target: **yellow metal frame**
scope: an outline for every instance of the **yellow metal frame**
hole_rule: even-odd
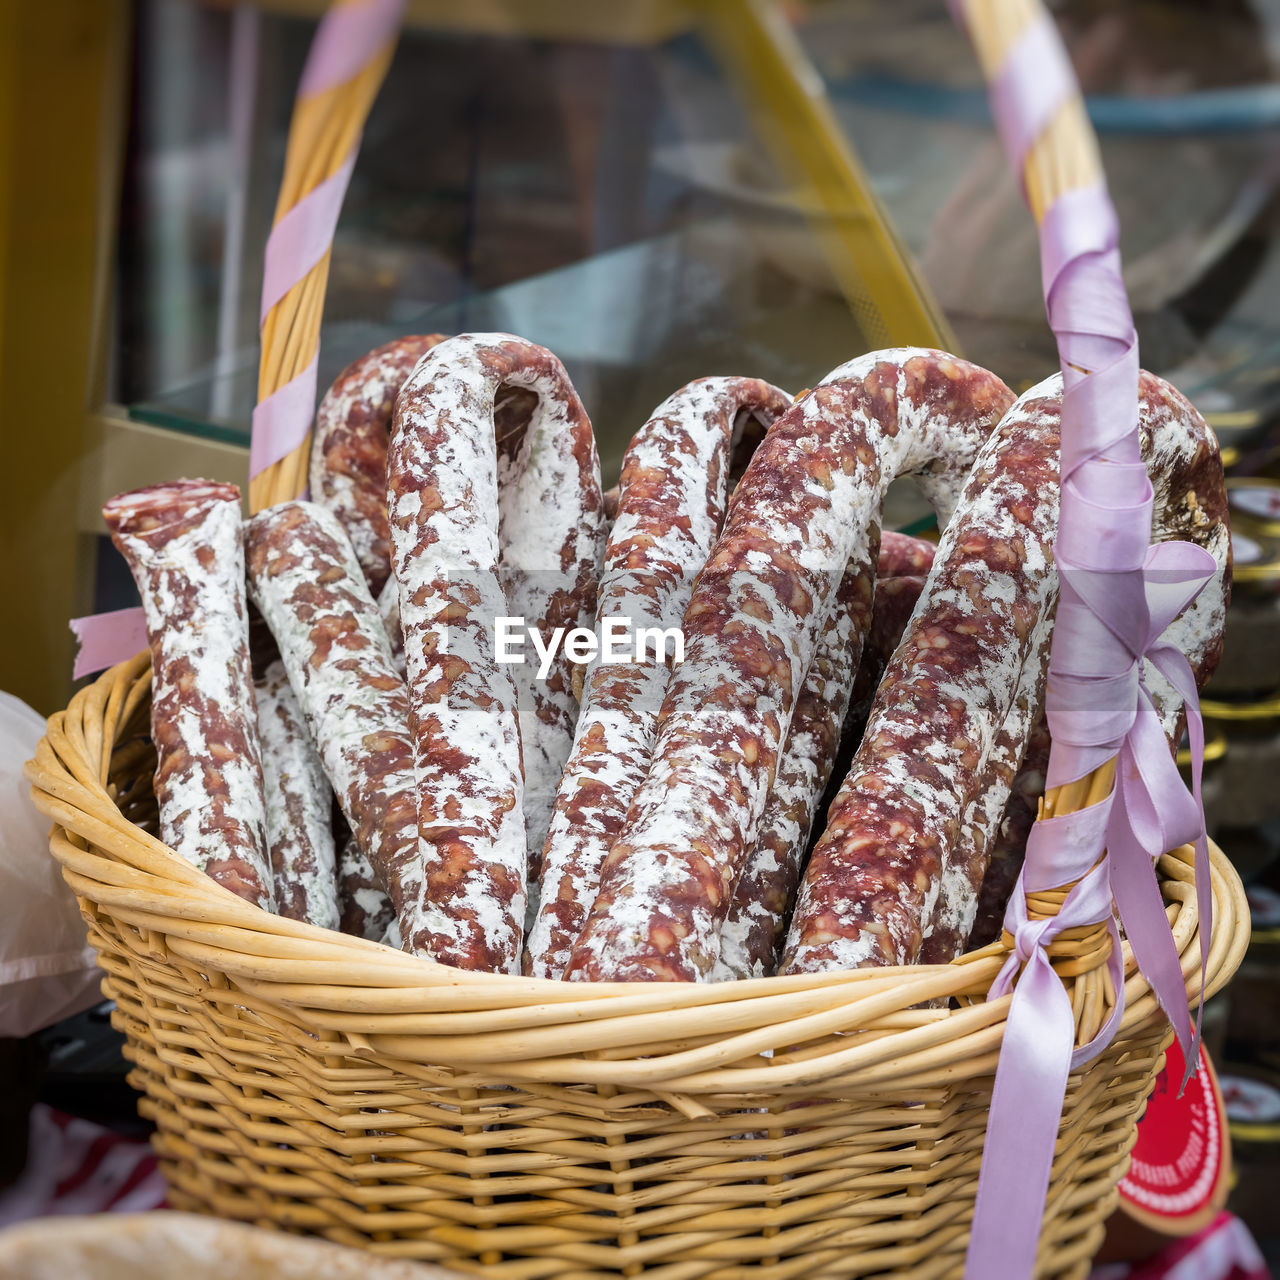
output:
[[[958,352],[954,334],[880,205],[854,151],[836,119],[822,81],[784,17],[778,0],[702,0],[694,6],[707,40],[737,84],[759,132],[784,178],[793,183],[818,239],[835,279],[872,348],[921,344]]]
[[[0,636],[0,686],[47,712],[66,703],[73,645],[65,620],[92,609],[93,536],[103,531],[100,505],[119,490],[187,474],[244,483],[247,450],[141,425],[104,399],[114,248],[127,94],[131,0],[12,0],[0,6],[0,443],[6,463],[0,470],[0,585],[14,617]],[[738,89],[784,180],[790,184],[845,298],[872,346],[918,344],[955,348],[954,337],[886,217],[832,112],[820,79],[772,0],[537,0],[460,4],[454,0],[409,0],[410,25],[624,44],[654,44],[697,25]],[[327,0],[259,0],[268,11],[319,16]]]

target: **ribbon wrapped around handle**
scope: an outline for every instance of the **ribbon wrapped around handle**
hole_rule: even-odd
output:
[[[1189,1069],[1198,1060],[1179,960],[1154,872],[1154,859],[1182,844],[1195,842],[1203,988],[1212,925],[1208,859],[1200,792],[1204,740],[1194,679],[1185,657],[1160,636],[1217,571],[1213,556],[1188,542],[1150,546],[1152,490],[1138,447],[1138,343],[1120,269],[1117,222],[1102,180],[1051,193],[1040,223],[1042,279],[1049,321],[1057,339],[1063,374],[1060,523],[1055,549],[1060,585],[1045,710],[1053,740],[1047,783],[1049,789],[1082,779],[1114,759],[1117,777],[1110,795],[1090,807],[1037,822],[1030,835],[1025,864],[1004,919],[1015,946],[988,994],[993,999],[1013,993],[994,1088],[966,1266],[967,1280],[1032,1276],[1068,1075],[1107,1047],[1123,1016],[1123,961],[1113,901],[1139,966],[1182,1043]],[[991,81],[993,116],[1019,177],[1034,145],[1079,90],[1053,24],[1041,11],[1012,42]],[[1046,949],[1064,929],[1105,924],[1111,946],[1107,964],[1115,1000],[1108,1018],[1087,1043],[1077,1046],[1074,1011]],[[1193,794],[1188,794],[1168,749],[1142,670],[1149,661],[1184,700],[1193,756]],[[1073,884],[1055,917],[1034,919],[1025,895]],[[969,0],[970,24],[980,2]]]

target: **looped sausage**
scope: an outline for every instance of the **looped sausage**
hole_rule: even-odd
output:
[[[152,658],[152,734],[158,757],[154,786],[159,808],[161,839],[180,856],[236,894],[270,911],[272,904],[263,777],[249,649],[239,491],[234,485],[198,480],[181,480],[119,495],[106,503],[103,512],[112,540],[129,565],[142,600]]]
[[[634,639],[646,628],[659,635],[679,624],[696,576],[723,521],[735,425],[750,416],[766,427],[792,403],[787,394],[754,378],[716,377],[691,382],[664,401],[633,438],[624,457],[614,523],[607,542],[596,616],[596,634],[602,639],[611,620],[625,621]],[[559,785],[542,858],[540,906],[527,943],[525,969],[536,976],[559,978],[594,898],[601,864],[650,762],[655,722],[669,675],[664,656],[656,653],[651,661],[629,664],[594,661],[586,669],[573,748]]]
[[[963,948],[972,927],[992,840],[1042,701],[1057,583],[1051,554],[1058,519],[1058,458],[1061,380],[1058,375],[1023,395],[976,461],[955,518],[946,530],[912,625],[879,687],[867,731],[806,871],[782,966],[788,972],[952,959]],[[1186,401],[1159,379],[1145,373],[1140,380],[1139,415],[1143,454],[1155,488],[1155,537],[1186,537],[1207,547],[1225,568],[1229,550],[1220,462],[1211,433]],[[1168,634],[1196,666],[1220,648],[1227,579],[1226,572],[1180,616]],[[1164,715],[1177,716],[1172,690],[1148,664],[1145,676]]]
[[[576,713],[569,662],[562,652],[543,680],[534,661],[510,666],[498,661],[495,628],[498,617],[520,617],[544,638],[591,623],[604,529],[598,462],[589,420],[560,362],[549,351],[507,334],[461,336],[438,345],[417,365],[397,400],[388,466],[388,507],[412,707],[427,897],[432,904],[431,955],[457,967],[514,972],[519,964],[525,905],[527,848],[541,849],[559,776],[570,751]],[[503,386],[534,392],[537,400],[514,457],[495,447],[493,408]]]
[[[756,835],[792,711],[846,567],[855,575],[850,633],[860,648],[870,619],[882,497],[893,477],[912,473],[943,521],[977,451],[1014,397],[995,376],[956,358],[928,350],[876,353],[844,366],[774,423],[734,494],[722,534],[698,580],[684,618],[685,662],[673,673],[660,714],[652,764],[602,869],[600,894],[570,958],[566,977],[593,980],[694,980],[710,975],[735,881]]]

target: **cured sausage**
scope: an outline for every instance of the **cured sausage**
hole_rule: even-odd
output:
[[[852,595],[853,635],[860,646],[869,621],[882,496],[894,476],[913,473],[945,524],[952,498],[982,444],[1014,397],[994,375],[953,357],[925,350],[899,350],[865,356],[841,368],[776,421],[752,459],[732,499],[722,535],[698,578],[684,620],[685,661],[672,675],[659,717],[652,764],[602,868],[600,893],[571,955],[566,977],[591,980],[693,980],[710,975],[734,884],[756,835],[795,702],[846,567],[861,581]]]
[[[571,662],[562,652],[540,677],[537,663],[500,664],[496,632],[499,618],[520,618],[545,639],[591,622],[604,527],[597,458],[589,420],[560,362],[548,351],[507,334],[453,338],[434,349],[415,369],[397,402],[388,469],[388,508],[413,713],[427,895],[433,906],[429,951],[440,961],[464,968],[515,971],[519,966],[525,906],[527,850],[542,848],[555,787],[571,746],[576,707],[571,688]],[[538,398],[514,459],[494,446],[493,406],[503,386],[534,392]]]
[[[403,679],[406,675],[406,665],[403,632],[400,621],[398,584],[390,577],[376,602],[387,639],[394,668]]]
[[[665,400],[634,436],[624,457],[614,522],[606,546],[596,616],[596,634],[603,644],[609,622],[624,623],[633,639],[649,629],[657,636],[680,624],[696,574],[705,561],[723,520],[735,426],[749,416],[767,426],[792,403],[787,393],[753,378],[719,377],[693,381]],[[584,671],[581,703],[572,750],[560,781],[542,858],[540,903],[526,948],[525,971],[540,977],[559,978],[595,897],[600,867],[650,762],[655,722],[670,672],[664,656],[653,652],[648,661],[633,664],[595,660]]]
[[[311,740],[281,661],[277,658],[254,680],[266,799],[266,825],[276,913],[324,928],[338,928],[339,919],[331,816],[333,793]]]
[[[1038,816],[1039,804],[1044,795],[1051,738],[1042,713],[1027,741],[1022,763],[1014,777],[1004,812],[990,842],[990,851],[978,896],[973,925],[965,950],[974,950],[995,941],[1001,936],[1005,909],[1023,863],[1030,830]],[[942,946],[926,940],[926,947],[937,952],[941,962],[951,959]]]
[[[910,575],[919,576],[927,575],[933,565],[936,554],[936,543],[896,531],[886,530],[882,532],[877,569],[878,580]]]
[[[338,860],[337,880],[340,915],[338,927],[341,932],[375,941],[382,941],[396,919],[394,908],[382,887],[371,864],[353,834],[348,836]]]
[[[1041,701],[1056,580],[1050,559],[1057,523],[1057,459],[1061,380],[1057,375],[1023,395],[975,464],[957,517],[947,528],[911,629],[880,684],[867,732],[805,875],[782,966],[790,972],[863,965],[951,959],[972,930],[992,829],[1001,816]],[[1225,567],[1229,553],[1220,463],[1212,436],[1190,405],[1159,379],[1144,373],[1139,383],[1142,450],[1156,489],[1155,537],[1187,537],[1206,546]],[[1169,632],[1193,659],[1219,647],[1226,586],[1203,592]],[[1149,666],[1146,675],[1158,701],[1173,693]]]
[[[373,596],[376,600],[392,570],[386,507],[386,470],[389,432],[395,398],[420,358],[446,337],[442,334],[410,335],[382,345],[351,363],[340,373],[322,399],[318,409],[310,459],[310,492],[312,499],[337,515],[350,540]]]
[[[315,503],[296,501],[275,506],[255,516],[246,527],[250,591],[277,642],[281,659],[326,773],[354,835],[402,920],[405,950],[426,954],[426,918],[430,909],[424,895],[407,690],[393,668],[380,619],[345,531],[335,516]]]
[[[1195,542],[1215,556],[1221,571],[1168,630],[1167,639],[1187,657],[1199,689],[1203,689],[1220,661],[1231,582],[1231,555],[1225,487],[1217,444],[1193,406],[1165,381],[1145,372],[1140,375],[1140,439],[1155,491],[1152,538],[1155,542],[1178,539]],[[992,839],[990,856],[981,885],[968,949],[983,946],[1001,936],[1005,908],[1022,865],[1027,839],[1043,795],[1051,739],[1041,709],[1031,732],[1000,823]],[[1149,663],[1144,672],[1171,751],[1175,749],[1183,730],[1182,702]],[[1166,471],[1155,459],[1167,449],[1167,441],[1173,441],[1178,461]]]
[[[241,897],[270,911],[272,904],[261,757],[249,651],[239,490],[233,485],[200,480],[181,480],[123,494],[109,500],[102,511],[112,540],[129,565],[143,602],[153,669],[151,728],[158,758],[154,787],[159,809],[161,839],[180,856]]]
[[[1015,701],[1024,665],[1033,658],[1033,641],[1055,597],[1052,545],[1056,522],[1058,401],[1047,383],[1029,392],[1011,409],[976,460],[954,519],[947,526],[911,628],[880,683],[865,734],[805,873],[781,965],[787,972],[915,961],[939,895],[948,853],[958,845],[961,823],[982,782],[995,735]]]
[[[820,802],[839,758],[840,733],[852,700],[864,688],[869,698],[906,626],[926,579],[914,573],[878,578],[871,622],[855,677],[850,656],[858,651],[849,634],[850,610],[839,594],[793,711],[786,742],[755,843],[739,876],[720,938],[720,950],[711,976],[714,981],[766,976],[774,973]],[[931,562],[932,544],[923,555],[907,545],[918,541],[887,530],[882,536],[878,569],[880,574]]]

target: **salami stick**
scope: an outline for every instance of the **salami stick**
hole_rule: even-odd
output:
[[[335,876],[335,858],[331,819],[333,793],[309,735],[282,662],[276,658],[255,682],[258,727],[261,740],[266,801],[266,822],[276,913],[324,928],[338,928],[339,917]]]
[[[386,471],[389,433],[395,399],[420,357],[444,339],[444,334],[409,335],[374,349],[344,368],[324,396],[318,408],[310,461],[310,491],[312,499],[336,515],[350,539],[373,597],[377,599],[392,570],[386,507]]]
[[[285,670],[343,814],[404,922],[405,949],[424,953],[423,918],[426,912],[418,839],[412,744],[408,730],[409,702],[404,684],[393,668],[381,623],[348,537],[336,517],[318,505],[301,501],[277,505],[255,516],[246,528],[251,596],[274,635]]]
[[[339,928],[341,932],[375,941],[382,941],[396,918],[394,908],[382,887],[368,858],[361,849],[354,835],[350,835],[343,847],[337,866],[337,884],[340,913]]]
[[[790,403],[790,396],[768,384],[749,378],[720,377],[696,380],[666,399],[634,436],[624,457],[615,519],[606,547],[596,618],[596,635],[602,639],[609,619],[626,620],[633,637],[646,627],[660,633],[679,625],[697,572],[705,561],[724,517],[734,424],[746,413],[768,426]],[[654,725],[670,671],[657,654],[652,661],[630,665],[596,661],[587,669],[572,751],[560,781],[542,859],[540,906],[528,940],[525,969],[535,976],[559,978],[596,894],[600,866],[651,760]]]
[[[1167,638],[1187,657],[1199,688],[1203,688],[1219,664],[1230,588],[1230,547],[1225,489],[1216,442],[1196,410],[1170,384],[1144,371],[1139,379],[1140,441],[1155,492],[1152,541],[1183,539],[1197,543],[1215,556],[1222,570],[1169,629]],[[990,840],[990,855],[981,883],[968,948],[980,947],[1000,936],[1004,910],[1022,864],[1027,838],[1043,795],[1050,740],[1041,703],[1002,816]],[[1183,728],[1182,701],[1149,663],[1144,672],[1171,751],[1175,749]],[[961,948],[954,938],[942,938],[930,948],[942,959],[950,960]]]
[[[877,570],[878,580],[904,576],[926,576],[933,565],[936,554],[936,543],[892,530],[882,531]]]
[[[882,496],[894,476],[913,473],[945,523],[949,503],[983,441],[1013,397],[995,376],[942,353],[911,350],[877,353],[849,363],[775,422],[734,493],[722,534],[698,580],[684,618],[685,662],[673,673],[659,717],[653,762],[602,868],[600,894],[571,956],[566,977],[597,980],[693,980],[710,975],[734,884],[755,838],[794,704],[846,566],[858,579],[850,605],[859,646],[869,621]]]
[[[1015,774],[1003,814],[990,842],[990,851],[975,910],[975,916],[966,949],[977,949],[1001,937],[1005,909],[1023,863],[1029,833],[1038,816],[1039,804],[1044,795],[1051,738],[1042,712],[1027,741],[1022,763]],[[946,953],[945,939],[931,935],[924,946],[938,956],[941,963],[954,957]]]
[[[920,957],[926,933],[939,935],[928,947],[929,959],[950,958],[968,936],[974,919],[991,827],[1002,811],[1042,694],[1048,647],[1048,616],[1056,599],[1056,581],[1049,558],[1057,523],[1057,456],[1061,382],[1056,376],[1022,397],[976,462],[960,510],[943,535],[938,557],[908,635],[881,683],[866,734],[805,877],[783,960],[788,972],[912,961]],[[1225,564],[1227,539],[1217,448],[1199,416],[1166,384],[1144,373],[1139,388],[1144,457],[1156,487],[1156,536],[1186,536],[1202,542]],[[1171,640],[1186,629],[1186,653],[1208,650],[1223,613],[1225,586],[1207,590],[1170,631]],[[1002,755],[1001,732],[1012,714],[1004,745],[1016,744]]]
[[[495,627],[498,617],[519,616],[543,634],[591,622],[603,525],[597,460],[589,422],[559,360],[540,347],[506,335],[472,335],[443,342],[417,367],[398,400],[388,472],[388,496],[395,568],[415,724],[416,763],[428,894],[437,912],[430,941],[433,956],[457,967],[509,971],[518,969],[524,917],[527,841],[542,846],[556,780],[570,749],[575,711],[568,660],[560,659],[542,681],[533,662],[514,667],[497,662]],[[492,406],[504,385],[530,390],[539,397],[518,452],[508,461],[495,448]],[[509,533],[499,577],[499,528]]]
[[[104,505],[104,516],[113,541],[128,563],[142,599],[153,666],[152,733],[158,756],[155,784],[162,840],[180,856],[241,897],[269,910],[272,905],[261,758],[249,654],[239,491],[235,486],[199,480],[183,480],[119,495]]]
[[[830,615],[793,712],[785,745],[756,840],[737,881],[720,940],[720,951],[711,976],[714,981],[766,976],[774,973],[819,805],[838,760],[841,733],[851,702],[861,687],[872,692],[902,635],[926,580],[917,573],[878,577],[871,623],[855,676],[851,661],[858,648],[849,634],[849,608],[838,593],[836,610]],[[932,562],[932,545],[887,530],[882,536],[877,574],[893,573]]]

